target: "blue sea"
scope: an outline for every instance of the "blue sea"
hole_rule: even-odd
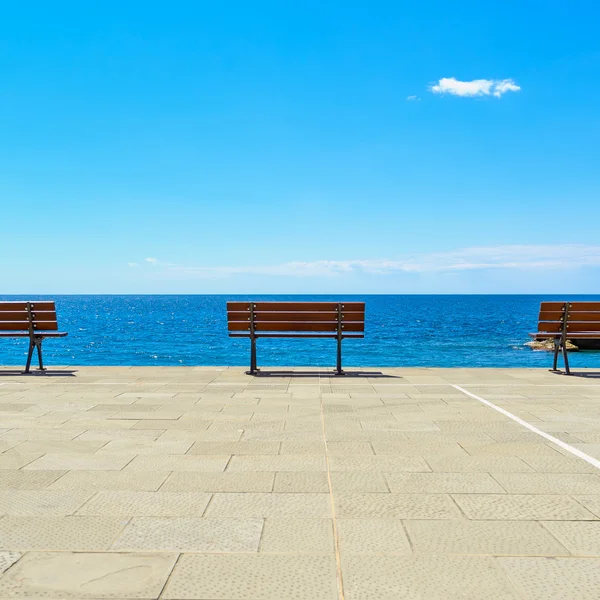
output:
[[[225,303],[229,300],[366,301],[366,331],[364,340],[345,340],[344,345],[344,364],[350,366],[505,367],[549,367],[552,357],[548,352],[533,351],[524,345],[529,340],[528,333],[536,330],[539,305],[542,300],[597,300],[598,296],[471,295],[249,296],[201,295],[81,295],[55,296],[0,296],[0,300],[52,299],[56,301],[60,329],[69,332],[69,337],[45,341],[44,357],[47,365],[247,365],[249,361],[249,340],[228,338]],[[336,346],[334,340],[259,339],[258,344],[258,365],[334,366]],[[0,339],[0,365],[24,365],[27,349],[27,340]],[[574,367],[600,367],[600,352],[582,352],[569,354]]]

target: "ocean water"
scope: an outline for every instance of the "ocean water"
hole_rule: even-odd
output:
[[[229,300],[290,300],[321,301],[359,300],[366,302],[366,331],[364,340],[345,340],[343,353],[345,366],[502,367],[550,367],[551,353],[534,351],[523,345],[529,340],[528,333],[536,330],[539,305],[542,300],[598,300],[596,296],[471,295],[251,296],[199,295],[146,295],[140,296],[72,295],[68,296],[0,296],[0,300],[49,299],[56,300],[60,330],[69,331],[69,337],[45,341],[44,355],[47,365],[247,365],[249,361],[249,340],[228,338],[225,303]],[[335,365],[336,345],[334,340],[258,339],[258,366],[331,366]],[[26,361],[27,340],[0,339],[0,365],[22,365]],[[580,352],[569,355],[574,367],[600,368],[600,352]]]

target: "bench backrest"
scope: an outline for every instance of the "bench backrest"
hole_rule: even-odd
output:
[[[598,332],[598,337],[600,337],[600,302],[542,302],[540,308],[538,327],[538,333],[553,333],[557,334],[582,333],[591,333]]]
[[[273,332],[300,332],[337,333],[341,323],[341,332],[364,333],[365,302],[227,302],[228,330],[242,332]]]
[[[32,332],[54,331],[58,330],[56,310],[54,301],[14,301],[8,302],[4,301],[0,301],[0,331],[34,331]]]

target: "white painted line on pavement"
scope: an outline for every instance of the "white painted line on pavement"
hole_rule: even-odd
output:
[[[580,450],[566,443],[539,429],[513,414],[487,400],[476,395],[453,383],[453,387],[470,397],[499,412],[533,432],[537,434],[577,457],[582,459],[596,468],[600,469],[600,460],[593,458]]]

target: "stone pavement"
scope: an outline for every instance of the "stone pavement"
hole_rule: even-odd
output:
[[[0,574],[0,598],[294,600],[474,599],[593,600],[600,598],[600,471],[592,462],[600,457],[600,374],[589,371],[572,378],[532,369],[361,369],[341,378],[312,369],[248,378],[241,368],[66,367],[26,378],[13,369],[0,368]],[[567,444],[563,448],[477,399],[487,400]],[[573,456],[572,449],[583,451],[589,459]]]

